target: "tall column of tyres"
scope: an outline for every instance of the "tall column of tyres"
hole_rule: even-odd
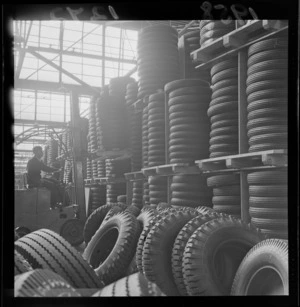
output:
[[[94,159],[92,161],[92,172],[93,178],[98,178],[98,170],[97,161],[98,160]]]
[[[65,161],[64,176],[64,183],[68,184],[69,183],[74,182],[73,180],[72,169],[73,165],[73,161],[71,160],[67,160]]]
[[[154,92],[159,89],[163,89],[165,84],[171,81],[179,78],[180,71],[179,73],[178,40],[178,34],[176,29],[166,25],[156,25],[143,28],[138,34],[137,57],[137,70],[139,77],[138,86],[139,84],[138,98],[142,98],[146,95],[152,94]]]
[[[219,21],[207,20],[201,20],[200,23],[200,43],[201,47],[203,47],[235,29],[235,24],[234,20]]]
[[[92,152],[97,150],[97,141],[96,122],[96,102],[97,98],[95,97],[93,97],[90,102],[89,113],[89,131],[88,135]]]
[[[101,97],[98,97],[96,100],[96,126],[97,144],[97,148],[100,150],[104,150],[103,141],[103,129],[102,124],[100,118],[100,111]],[[103,93],[100,95],[104,95]]]
[[[135,82],[135,80],[133,78],[126,76],[123,77],[111,78],[109,84],[108,88],[110,97],[111,96],[114,96],[121,100],[119,102],[125,104],[125,100],[127,85]]]
[[[127,109],[129,123],[129,127],[130,131],[129,133],[131,153],[132,153],[131,158],[131,171],[139,171],[142,167],[142,116],[141,112],[137,112],[134,107],[134,103],[137,101],[138,87],[137,82],[132,82],[127,85],[126,95],[125,97]]]
[[[103,140],[103,146],[105,150],[120,150],[128,147],[128,139],[127,118],[128,117],[124,116],[126,109],[125,103],[123,103],[119,98],[115,96],[111,96],[103,95],[100,99],[99,106],[100,114],[100,122],[102,126]]]
[[[287,119],[288,79],[288,37],[280,38],[267,39],[254,44],[249,47],[248,52],[247,89],[246,89],[248,105],[247,107],[248,113],[248,120],[247,124],[248,134],[249,152],[253,152],[274,149],[287,149]]]
[[[133,190],[132,191],[132,202],[131,200],[132,205],[134,205],[140,208],[143,207],[143,180],[137,180],[132,183]]]
[[[149,185],[148,181],[145,181],[143,185],[143,202],[144,206],[146,205],[150,205],[150,198],[149,194],[150,190],[149,189]]]
[[[92,159],[89,157],[87,157],[87,177],[85,178],[89,179],[92,179]],[[90,153],[91,149],[90,143],[88,141],[88,153]]]
[[[204,70],[195,69],[195,67],[199,64],[197,63],[192,61],[191,52],[192,52],[200,48],[200,30],[199,28],[197,29],[192,29],[187,32],[183,35],[184,37],[185,45],[185,61],[186,65],[185,70],[186,73],[185,78],[188,79],[200,79],[209,81],[210,77],[208,71]]]
[[[236,56],[230,59],[222,61],[212,66],[211,71],[211,79],[212,95],[209,107],[207,113],[211,121],[210,142],[210,158],[229,155],[238,154],[238,62]]]
[[[143,112],[142,133],[142,164],[143,168],[149,167],[148,166],[148,145],[149,147],[148,138],[148,105],[143,107]]]
[[[106,187],[106,203],[108,204],[117,202],[117,197],[120,195],[125,195],[126,193],[126,183],[115,183],[113,184],[107,184]]]
[[[168,150],[170,163],[194,163],[195,160],[207,158],[208,154],[209,126],[209,121],[207,115],[207,111],[209,103],[211,92],[208,82],[198,79],[182,79],[180,80],[173,81],[165,85],[165,90],[168,94],[168,99],[169,135]]]
[[[149,198],[150,204],[154,204],[157,205],[161,202],[167,202],[168,196],[167,183],[168,185],[168,179],[165,175],[160,177],[150,177],[148,178],[149,188]]]
[[[265,171],[253,172],[249,173],[247,177],[249,188],[249,212],[251,219],[251,223],[269,237],[287,239],[288,237],[288,220],[287,173],[287,168],[282,169],[273,169]]]
[[[199,206],[203,206],[212,207],[211,201],[212,195],[211,189],[207,187],[205,177],[201,175],[188,175],[176,175],[172,177],[171,182],[170,188],[171,194],[171,206],[181,206],[192,207],[194,208]]]
[[[106,186],[104,185],[93,184],[90,189],[89,204],[88,211],[88,215],[89,215],[95,210],[99,207],[105,205],[106,203]]]
[[[227,175],[221,175],[211,176],[207,178],[207,186],[213,189],[213,196],[212,201],[213,205],[213,209],[218,212],[223,213],[234,215],[240,217],[241,213],[241,207],[240,184],[240,174],[231,174]]]
[[[106,170],[105,161],[104,159],[102,160],[97,160],[97,168],[98,178],[101,178],[106,177]]]
[[[106,159],[105,162],[106,176],[109,177],[115,177],[119,178],[120,177],[124,177],[124,173],[126,173],[130,172],[131,167],[131,163],[130,158],[117,158],[115,159]]]
[[[55,163],[58,155],[58,142],[55,140],[51,139],[48,141],[47,156],[47,165],[51,167],[52,167],[53,163]]]
[[[149,96],[148,113],[148,167],[156,166],[165,164],[165,107],[164,105],[165,95],[164,91],[159,93],[156,93]]]
[[[89,125],[89,121],[88,118],[85,118],[81,117],[80,120],[80,127],[81,149],[84,156],[82,160],[83,166],[83,178],[86,179],[87,177],[87,163],[86,154],[88,150],[88,143],[87,138]]]

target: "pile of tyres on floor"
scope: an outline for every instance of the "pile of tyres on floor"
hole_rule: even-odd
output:
[[[119,202],[102,206],[93,211],[86,221],[83,233],[84,241],[82,249],[73,247],[57,233],[47,229],[41,229],[15,239],[15,268],[15,297],[102,296],[231,296],[240,295],[288,295],[288,241],[283,239],[270,238],[252,225],[244,223],[238,216],[217,212],[211,207],[199,206],[195,208],[180,206],[174,207],[167,203],[141,207]]]

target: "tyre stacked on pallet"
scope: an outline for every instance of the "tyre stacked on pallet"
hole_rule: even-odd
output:
[[[150,205],[154,204],[157,205],[161,202],[167,202],[168,198],[168,179],[165,175],[160,177],[150,177],[148,178],[149,188],[149,197]]]
[[[108,90],[109,88],[109,94],[110,96],[114,96],[120,99],[120,103],[126,104],[125,103],[125,99],[127,87],[127,85],[135,82],[135,80],[133,78],[129,77],[116,77],[118,78],[114,78],[110,79],[109,85]]]
[[[67,183],[72,183],[73,181],[73,161],[71,160],[67,160],[65,161],[64,174],[64,180],[63,178],[64,183],[69,184]]]
[[[115,178],[123,177],[124,175],[124,173],[126,173],[130,172],[131,167],[131,163],[130,158],[117,158],[115,159],[106,159],[105,162],[106,176],[109,177],[117,177]]]
[[[139,171],[142,167],[142,112],[135,110],[134,104],[137,100],[138,88],[137,82],[133,82],[128,84],[125,99],[126,99],[126,103],[128,114],[130,129],[130,146],[132,154],[131,159],[131,172]]]
[[[170,26],[163,25],[147,26],[141,30],[138,35],[137,58],[137,70],[139,77],[139,85],[138,98],[142,99],[147,95],[153,94],[157,89],[162,89],[166,83],[179,78],[178,41],[178,34],[176,30]]]
[[[90,102],[89,113],[89,123],[88,138],[90,146],[92,152],[96,151],[98,147],[97,144],[97,139],[96,120],[96,100],[98,100],[94,97],[93,97]]]
[[[47,165],[48,161],[47,155],[48,157],[48,150],[49,146],[47,143],[44,148],[44,153],[42,159],[43,163]]]
[[[248,121],[247,125],[248,131],[249,152],[277,149],[287,149],[287,116],[288,80],[288,38],[274,38],[261,41],[250,46],[248,50],[248,54],[247,89],[246,89],[248,104],[247,108],[248,112]]]
[[[149,146],[148,137],[148,106],[144,106],[143,110],[142,125],[142,164],[143,168],[147,168],[148,166],[148,150]],[[149,185],[148,181],[145,181],[143,187],[143,202],[145,205],[149,205],[150,198],[149,197]]]
[[[212,197],[213,209],[217,212],[219,212],[228,214],[238,216],[240,217],[241,213],[241,207],[240,184],[240,174],[231,174],[229,175],[218,175],[207,178],[207,183],[208,187],[213,188],[213,199]]]
[[[120,150],[128,147],[128,136],[127,117],[124,115],[126,111],[126,107],[124,102],[120,98],[116,96],[112,96],[102,95],[99,101],[99,111],[100,121],[102,129],[103,139],[103,148],[106,150]]]
[[[165,87],[168,97],[169,137],[168,147],[169,161],[171,163],[194,163],[195,160],[207,158],[208,156],[209,122],[207,117],[207,113],[211,92],[208,82],[198,79],[183,79],[168,83]]]
[[[227,21],[226,20],[227,24],[223,21],[204,20],[200,20],[200,43],[201,47],[203,47],[210,43],[235,29],[235,23],[233,20]]]
[[[106,187],[107,186],[103,185],[94,184],[90,186],[89,206],[88,215],[89,215],[95,210],[99,207],[100,207],[106,204]]]
[[[214,65],[211,69],[211,73],[212,95],[210,104],[207,113],[211,122],[210,141],[210,158],[222,156],[238,154],[238,61],[236,56],[231,59],[222,61]]]
[[[87,179],[92,179],[92,159],[89,157],[87,157]],[[91,151],[91,148],[89,142],[88,144],[88,153],[92,152]]]
[[[172,206],[183,206],[192,207],[203,206],[212,207],[211,203],[212,201],[212,194],[211,189],[207,187],[206,180],[202,175],[195,174],[197,175],[177,175],[173,176],[171,180],[170,191],[170,198],[171,196],[170,202]]]
[[[133,187],[132,193],[132,197],[131,204],[136,206],[140,208],[144,207],[143,206],[143,180],[136,180],[138,181],[134,181],[132,185]]]
[[[249,212],[251,219],[251,223],[258,228],[264,233],[270,237],[286,239],[288,238],[288,220],[287,173],[287,169],[280,169],[276,170],[272,170],[249,173],[247,177],[249,188]]]
[[[165,95],[164,91],[159,93],[153,94],[149,96],[148,111],[148,167],[156,166],[165,164],[165,105],[164,103],[165,99]]]
[[[56,159],[58,155],[58,142],[56,140],[50,139],[48,143],[47,156],[47,165],[51,167],[52,167],[52,164],[56,162]]]
[[[107,184],[106,187],[106,203],[108,204],[117,202],[117,197],[120,195],[125,195],[126,193],[126,183],[115,183],[113,184]]]
[[[106,168],[105,161],[104,159],[102,160],[97,160],[97,178],[107,177],[106,176]]]

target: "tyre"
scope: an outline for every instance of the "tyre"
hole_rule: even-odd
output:
[[[148,280],[140,273],[136,273],[129,276],[127,276],[105,287],[93,295],[93,297],[99,296],[104,297],[125,297],[156,296],[165,296],[165,294],[153,283]]]
[[[117,280],[118,279],[123,277],[134,255],[137,242],[140,234],[139,232],[140,228],[137,219],[129,213],[125,212],[121,212],[112,217],[103,227],[99,228],[89,242],[84,251],[83,256],[94,269],[97,275],[102,278],[103,281],[106,285]]]
[[[186,245],[183,258],[183,270],[184,282],[189,295],[195,296],[204,295],[216,296],[221,295],[229,295],[234,277],[241,262],[249,250],[255,245],[266,238],[254,228],[244,223],[238,219],[230,217],[221,217],[207,222],[196,230],[189,239]]]
[[[207,178],[207,183],[208,187],[222,187],[223,189],[223,186],[239,185],[240,183],[240,178],[239,174],[234,174],[232,175],[220,175],[212,176]]]
[[[252,248],[248,252],[241,263],[238,269],[233,282],[231,290],[231,295],[236,295],[240,296],[247,295],[247,296],[254,295],[260,296],[265,295],[289,295],[288,256],[288,244],[285,240],[273,239],[267,239],[257,244]]]
[[[86,243],[87,245],[91,238],[100,226],[109,210],[115,205],[118,205],[115,203],[110,203],[112,204],[107,204],[100,207],[93,211],[87,219],[84,226],[83,235],[85,243]]]
[[[249,210],[249,214],[251,218],[256,218],[281,219],[287,219],[288,217],[288,212],[287,208],[260,208],[250,207]],[[265,227],[263,224],[263,228]]]
[[[45,269],[37,269],[32,271],[24,273],[18,277],[14,285],[14,296],[17,297],[81,297],[80,293],[75,290],[66,280],[59,275],[49,270]]]
[[[186,290],[183,278],[182,267],[182,261],[185,247],[188,240],[195,230],[206,222],[218,216],[217,214],[213,215],[209,215],[209,214],[202,214],[193,218],[185,224],[178,234],[173,244],[171,261],[172,265],[172,270],[174,278],[178,291],[181,296],[187,296],[188,294],[187,290]]]
[[[73,246],[77,246],[81,244],[84,240],[83,235],[83,231],[85,223],[81,220],[74,218],[75,219],[70,219],[68,220],[61,226],[60,231],[60,235],[66,240]]]
[[[102,222],[101,225],[104,225],[111,217],[120,212],[122,212],[127,209],[122,209],[122,208],[116,205],[112,207],[108,212]]]
[[[55,232],[47,229],[41,229],[31,233],[15,242],[15,248],[29,263],[33,269],[37,269],[41,268],[50,270],[58,274],[65,279],[83,295],[94,289],[98,289],[103,286],[102,282],[88,263],[82,258],[81,254],[71,246],[68,242]]]
[[[14,275],[22,274],[23,273],[33,270],[33,269],[31,266],[23,256],[15,250],[14,251]]]
[[[227,186],[216,188],[213,189],[213,195],[216,196],[240,196],[240,185],[233,185],[231,186]]]
[[[288,189],[287,185],[265,185],[261,186],[257,185],[252,185],[250,186],[249,187],[249,195],[255,197],[287,197],[288,193]]]
[[[287,197],[256,197],[250,196],[249,201],[249,205],[250,207],[261,208],[287,208],[288,204],[288,200]]]
[[[240,206],[241,204],[241,200],[240,196],[215,196],[212,198],[212,202],[214,206],[224,206],[228,205],[233,206]]]
[[[171,261],[172,248],[177,235],[182,228],[189,220],[198,215],[197,212],[188,211],[184,212],[179,212],[173,213],[163,218],[153,226],[146,239],[143,251],[143,260],[144,274],[149,281],[155,282],[162,291],[167,295],[172,295],[177,296],[179,293],[173,277]]]
[[[287,183],[287,171],[285,170],[272,170],[270,171],[253,172],[249,174],[248,174],[247,178],[249,186],[250,185],[286,185]]]

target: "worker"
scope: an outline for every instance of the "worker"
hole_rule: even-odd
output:
[[[28,185],[34,187],[45,187],[50,190],[51,194],[50,201],[52,210],[63,201],[63,196],[64,192],[60,185],[59,181],[53,178],[41,178],[41,171],[48,173],[58,172],[62,170],[61,168],[55,168],[47,166],[40,160],[43,156],[43,150],[41,146],[35,146],[33,149],[34,156],[28,161],[27,166],[27,171]]]

